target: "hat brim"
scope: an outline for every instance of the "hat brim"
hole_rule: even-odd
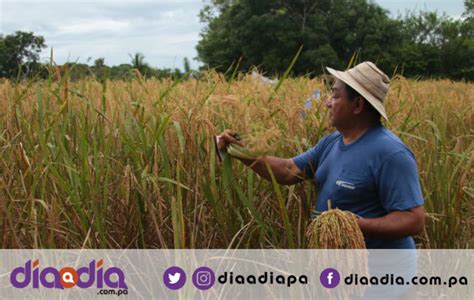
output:
[[[326,67],[327,71],[336,78],[342,81],[348,85],[356,91],[372,105],[387,121],[388,119],[385,109],[384,105],[366,89],[354,79],[346,72],[338,71],[332,68]]]

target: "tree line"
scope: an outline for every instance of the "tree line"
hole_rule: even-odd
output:
[[[125,80],[135,78],[137,70],[143,78],[179,78],[193,73],[187,58],[183,60],[184,72],[177,68],[172,69],[168,68],[155,68],[149,65],[145,60],[145,56],[141,53],[129,54],[130,58],[130,63],[122,64],[115,66],[108,66],[105,62],[105,58],[101,57],[95,59],[92,65],[72,62],[57,66],[52,60],[48,63],[40,62],[40,53],[46,46],[43,36],[37,36],[32,32],[26,32],[18,31],[12,34],[4,36],[0,35],[0,77],[12,79],[39,78],[47,78],[57,70],[62,74],[66,73],[70,79],[76,80],[88,77],[94,77],[98,80],[109,79],[120,79]]]
[[[223,73],[232,70],[246,72],[254,67],[271,76],[277,76],[285,71],[301,46],[302,50],[292,70],[292,76],[305,75],[314,76],[322,74],[325,66],[343,69],[355,59],[375,61],[387,74],[400,73],[407,77],[428,78],[448,78],[456,80],[474,81],[474,0],[464,0],[465,11],[460,19],[454,19],[444,14],[424,11],[391,18],[388,12],[373,2],[365,0],[213,0],[200,11],[200,19],[205,25],[197,46],[198,58],[203,64],[202,69],[212,68]],[[19,78],[29,76],[48,77],[48,64],[39,62],[39,54],[46,46],[44,38],[33,33],[17,31],[13,34],[0,37],[0,77]],[[183,62],[184,72],[179,69],[161,69],[152,67],[146,62],[143,53],[130,54],[130,63],[107,67],[104,58],[97,58],[92,65],[77,63],[68,63],[57,67],[74,79],[94,76],[99,79],[132,79],[135,70],[145,77],[178,77],[192,73],[197,76],[198,72],[191,70],[187,57]]]
[[[409,77],[443,78],[474,80],[474,0],[465,0],[465,11],[460,19],[453,19],[444,14],[424,11],[390,19],[389,13],[373,2],[361,0],[213,0],[200,13],[201,21],[206,24],[197,47],[199,57],[206,67],[214,68],[224,72],[232,65],[240,70],[249,70],[253,65],[272,75],[281,74],[287,68],[300,46],[304,46],[293,68],[293,75],[320,75],[326,66],[344,69],[353,57],[376,62],[387,74],[400,73]]]

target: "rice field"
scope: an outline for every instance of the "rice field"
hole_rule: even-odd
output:
[[[305,236],[311,208],[315,206],[316,192],[310,181],[294,186],[282,186],[263,180],[238,161],[227,158],[221,163],[216,157],[212,136],[226,128],[235,129],[255,150],[277,156],[291,157],[309,148],[332,129],[327,127],[327,111],[321,100],[314,102],[311,108],[304,108],[305,100],[319,87],[322,99],[329,94],[321,78],[287,78],[274,87],[258,82],[249,74],[236,75],[226,80],[222,74],[208,72],[199,77],[180,80],[145,80],[138,73],[132,81],[97,81],[92,79],[70,82],[67,76],[59,76],[41,81],[27,81],[17,84],[7,81],[0,83],[0,248],[304,248],[308,246]],[[387,101],[390,121],[385,125],[396,133],[415,152],[428,216],[424,233],[416,238],[418,248],[474,248],[474,181],[474,85],[462,82],[409,80],[400,76],[393,79]]]

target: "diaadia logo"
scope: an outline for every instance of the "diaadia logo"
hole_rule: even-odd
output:
[[[31,284],[35,289],[40,287],[62,289],[75,287],[84,288],[95,287],[99,289],[105,288],[122,289],[128,289],[123,271],[117,267],[103,268],[103,259],[97,260],[92,260],[88,265],[77,269],[70,267],[64,267],[59,269],[52,267],[44,267],[40,266],[40,261],[37,259],[33,261],[29,260],[22,266],[13,269],[10,275],[10,281],[13,286],[17,288],[26,288]]]

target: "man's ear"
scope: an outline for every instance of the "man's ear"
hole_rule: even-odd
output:
[[[361,114],[364,109],[365,105],[365,101],[363,97],[359,96],[358,96],[354,99],[353,104],[354,102],[354,107],[353,112],[356,114]]]

